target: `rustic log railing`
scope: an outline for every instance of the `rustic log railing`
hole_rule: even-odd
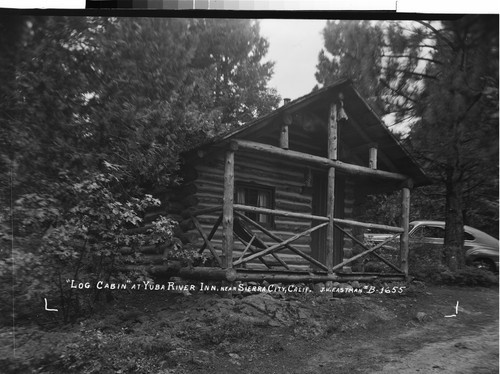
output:
[[[404,228],[385,225],[334,218],[333,221],[336,227],[365,249],[365,252],[350,258],[342,263],[332,267],[332,270],[337,270],[356,260],[369,254],[373,255],[393,269],[400,273],[404,272],[389,261],[385,259],[374,251],[382,247],[405,232]],[[307,235],[316,230],[329,224],[328,217],[296,213],[285,211],[234,204],[235,214],[253,225],[270,237],[279,241],[280,239],[262,226],[237,211],[243,211],[267,214],[271,214],[297,218],[312,219],[318,221],[322,221],[323,223],[290,238],[291,241],[295,240],[302,236]],[[346,225],[366,228],[383,230],[397,233],[390,238],[377,246],[370,248],[346,231],[339,225]],[[297,254],[322,269],[328,271],[329,269],[327,265],[323,264],[311,257],[295,248],[288,246],[289,242],[283,241],[272,247],[273,251],[278,250],[283,247],[283,244]],[[258,257],[260,253],[258,253],[246,260],[239,259],[234,265],[246,262]]]
[[[329,226],[330,222],[328,217],[263,208],[238,204],[234,204],[232,213],[234,229],[242,230],[240,221],[245,222],[278,243],[269,246],[258,238],[257,234],[244,227],[246,238],[242,238],[240,233],[235,235],[245,246],[243,251],[237,259],[233,258],[231,247],[231,257],[225,252],[223,247],[222,253],[224,260],[221,259],[211,241],[223,220],[223,215],[219,215],[208,235],[207,236],[197,218],[198,216],[221,211],[222,207],[203,209],[193,213],[190,217],[203,240],[203,244],[199,251],[200,255],[207,247],[213,256],[219,268],[228,269],[233,268],[237,271],[240,266],[255,260],[259,260],[269,269],[273,268],[263,257],[270,255],[286,270],[291,269],[276,253],[286,248],[318,268],[330,274],[334,273],[355,261],[371,254],[397,272],[391,276],[405,275],[404,266],[402,261],[402,269],[374,251],[383,247],[389,242],[404,234],[405,230],[399,227],[334,218],[334,226],[362,247],[364,251],[334,266],[324,264],[295,247],[291,243],[321,228]],[[285,239],[281,238],[257,222],[246,216],[243,212],[250,212],[320,221],[321,223]],[[351,234],[351,233],[342,226],[352,226],[375,229],[379,229],[395,233],[392,237],[374,246],[370,247]],[[226,274],[226,272],[208,272],[209,277],[215,274]],[[297,279],[297,273],[290,278]],[[231,277],[238,273],[233,271]],[[311,278],[310,273],[305,278]],[[190,275],[193,271],[186,273]]]
[[[369,248],[365,244],[355,237],[350,233],[338,225],[334,225],[355,242],[367,251],[369,251]],[[403,271],[389,261],[384,258],[375,252],[374,251],[370,251],[371,252],[364,252],[375,256],[376,257],[390,267],[398,272],[403,272]],[[396,237],[400,235],[401,234],[396,234],[387,241],[384,241],[381,247],[386,243],[390,241],[395,239]],[[351,259],[353,258],[350,258],[348,264],[356,259],[352,260]],[[345,263],[344,266],[346,265]]]
[[[282,239],[254,221],[239,212],[235,212],[241,219],[246,221],[260,230],[269,237],[279,242],[282,242]],[[286,244],[285,247],[301,257],[305,259],[311,263],[321,268],[326,271],[329,269],[323,264],[312,257],[304,253],[298,249],[294,247],[289,244]]]

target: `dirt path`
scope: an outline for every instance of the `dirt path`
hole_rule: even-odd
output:
[[[490,322],[484,327],[473,326],[469,327],[458,321],[429,323],[424,327],[414,327],[407,331],[398,329],[392,334],[381,332],[379,336],[370,333],[366,341],[362,341],[360,336],[352,336],[344,341],[344,348],[338,349],[338,342],[330,341],[316,354],[305,361],[303,367],[295,373],[363,373],[386,374],[435,373],[498,373],[499,368],[498,359],[498,321]]]
[[[403,325],[388,324],[387,328],[379,327],[364,334],[356,333],[345,340],[340,348],[336,335],[328,340],[318,353],[305,360],[302,373],[359,373],[390,374],[431,373],[499,373],[499,355],[498,292],[489,290],[435,288],[427,296],[419,306],[421,321],[414,319]],[[458,314],[453,317],[444,317],[455,314],[454,301],[459,298]]]
[[[380,310],[374,309],[362,312],[363,302],[353,299],[344,300],[344,304],[352,307],[352,329],[334,332],[325,337],[303,339],[295,333],[297,328],[287,332],[270,330],[260,345],[241,350],[236,354],[237,359],[225,359],[223,355],[218,355],[219,361],[208,372],[275,374],[349,374],[354,373],[373,374],[448,373],[460,374],[471,373],[487,374],[499,372],[498,290],[481,288],[435,287],[415,298],[386,298],[372,299],[367,304],[370,308],[380,304]],[[458,313],[455,317],[444,317],[455,314],[457,301],[459,302]],[[319,323],[327,323],[323,317]],[[346,326],[346,319],[341,322]]]
[[[475,373],[497,373],[499,369],[498,360],[498,352],[499,348],[498,339],[498,323],[482,329],[473,335],[469,335],[454,339],[429,344],[422,348],[408,355],[402,357],[394,356],[389,356],[392,361],[388,363],[379,371],[373,373],[375,374],[390,374],[394,373],[407,374],[418,372],[423,373],[452,373],[456,374]],[[444,339],[445,335],[440,338]]]

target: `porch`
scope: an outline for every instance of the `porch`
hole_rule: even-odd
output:
[[[233,140],[226,144],[224,176],[223,205],[193,212],[190,218],[204,242],[198,252],[209,251],[214,259],[215,267],[181,268],[180,275],[185,278],[200,279],[217,279],[231,281],[317,282],[358,280],[367,281],[379,278],[387,280],[404,280],[408,273],[408,233],[411,179],[405,175],[376,169],[376,152],[371,152],[370,167],[365,167],[247,140]],[[235,190],[234,173],[235,155],[240,150],[251,151],[321,167],[327,175],[327,213],[323,215],[307,214],[284,210],[272,209],[234,203]],[[388,180],[400,184],[402,192],[401,211],[402,223],[399,227],[339,218],[335,216],[335,170],[348,175],[364,176],[378,180]],[[263,225],[246,215],[246,213],[263,214],[275,217],[287,217],[310,222],[310,228],[286,238],[277,235]],[[326,243],[320,250],[324,256],[312,256],[292,244],[299,239],[312,234],[321,229],[326,230]],[[362,248],[362,252],[337,263],[334,262],[335,232],[340,233]],[[354,235],[349,229],[354,227],[377,230],[393,234],[388,240],[373,246],[368,245]],[[368,257],[372,257],[388,266],[392,272],[352,272],[348,267],[355,262]],[[377,251],[389,242],[399,239],[399,263],[396,264],[380,255]],[[297,270],[288,264],[281,254],[286,251],[300,257],[309,266],[309,270]],[[199,221],[199,217],[215,214],[218,216],[210,231],[205,231]],[[211,241],[218,231],[222,234],[222,242],[220,250]],[[257,261],[261,263],[265,269],[251,269],[246,266]],[[238,242],[245,248],[235,255],[234,246]],[[273,242],[263,242],[262,235]]]

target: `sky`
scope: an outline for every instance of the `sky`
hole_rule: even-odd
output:
[[[260,30],[261,36],[265,37],[269,42],[268,59],[275,62],[274,75],[269,84],[269,87],[276,88],[282,99],[289,98],[293,100],[310,92],[317,82],[314,76],[318,59],[318,55],[323,45],[323,39],[321,32],[327,22],[324,20],[296,20],[274,19],[264,19],[260,21]]]
[[[268,86],[275,88],[282,99],[286,98],[295,99],[309,93],[317,83],[314,76],[319,53],[323,45],[322,31],[327,20],[297,19],[260,19],[261,33],[270,43],[267,58],[275,63],[274,74]],[[334,3],[341,9],[377,9],[377,5],[389,10],[394,2],[394,10],[402,12],[440,13],[498,13],[500,9],[498,2],[487,0],[477,0],[473,3],[463,0],[437,2],[433,0],[393,0],[338,0]],[[0,0],[0,7],[45,8],[85,8],[85,0],[21,0]],[[273,4],[283,3],[291,7],[296,7],[301,4],[303,9],[322,9],[328,1],[276,0],[250,1],[255,9],[263,6],[267,9],[273,9]],[[242,0],[231,0],[241,8],[246,3]],[[230,0],[216,0],[220,2],[229,4]],[[166,2],[173,0],[162,0]]]

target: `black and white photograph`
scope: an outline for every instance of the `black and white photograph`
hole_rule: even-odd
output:
[[[499,14],[462,14],[290,11],[212,11],[208,7],[201,11],[0,9],[0,372],[7,374],[132,374],[246,373],[261,374],[407,374],[420,373],[487,374],[499,372],[499,58]]]

